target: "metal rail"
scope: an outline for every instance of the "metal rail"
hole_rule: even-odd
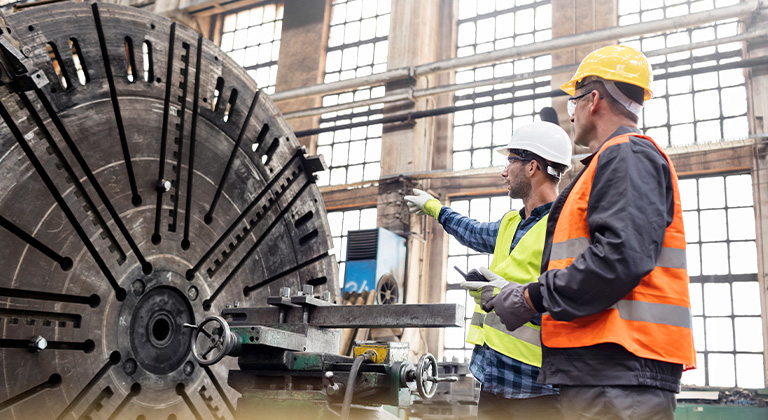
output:
[[[274,102],[310,96],[338,92],[370,85],[381,84],[412,77],[416,77],[459,68],[478,66],[507,60],[534,56],[546,53],[624,38],[696,26],[726,19],[748,16],[759,8],[759,2],[753,0],[730,6],[673,18],[618,27],[613,27],[562,37],[527,45],[497,50],[465,57],[448,59],[407,68],[394,69],[370,76],[288,90],[270,95]]]

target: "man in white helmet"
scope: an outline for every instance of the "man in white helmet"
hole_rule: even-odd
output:
[[[570,166],[572,146],[569,137],[561,127],[548,122],[537,122],[517,129],[508,145],[496,150],[507,157],[508,163],[501,173],[511,198],[523,199],[523,209],[509,211],[501,220],[491,223],[482,223],[457,213],[424,191],[413,189],[416,195],[404,197],[410,211],[415,214],[427,214],[438,220],[446,231],[464,245],[478,252],[493,253],[491,267],[471,271],[467,277],[481,282],[464,282],[462,286],[468,289],[477,302],[467,341],[475,345],[469,370],[483,384],[478,409],[478,419],[557,419],[561,417],[558,392],[553,386],[536,383],[541,363],[541,346],[537,322],[530,322],[512,331],[505,328],[488,303],[499,290],[512,283],[525,284],[536,280],[540,273],[547,218],[552,202],[557,196],[559,179]]]

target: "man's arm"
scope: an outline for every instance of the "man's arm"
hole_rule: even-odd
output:
[[[535,309],[541,312],[547,311],[556,320],[567,321],[596,313],[609,307],[628,294],[654,268],[663,243],[666,227],[672,222],[674,207],[669,167],[663,156],[647,141],[634,138],[627,143],[612,146],[600,155],[594,177],[588,205],[587,220],[592,240],[591,245],[566,268],[547,271],[540,276],[539,283],[529,286],[528,295]]]
[[[493,254],[501,220],[496,222],[488,223],[481,222],[462,215],[446,206],[443,206],[437,218],[438,222],[442,225],[446,232],[455,237],[461,244],[470,248],[478,252],[489,253]]]

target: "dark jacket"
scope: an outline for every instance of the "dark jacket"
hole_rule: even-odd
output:
[[[613,146],[602,152],[593,180],[587,212],[592,245],[566,269],[545,271],[536,283],[528,287],[533,304],[539,312],[548,312],[555,320],[566,321],[600,312],[617,302],[637,286],[642,278],[653,270],[663,242],[666,229],[673,220],[674,200],[670,169],[666,160],[650,142],[641,138],[631,137],[629,142]],[[636,357],[618,344],[606,343],[582,348],[549,348],[542,345],[543,361],[539,381],[547,384],[572,385],[652,386],[676,392],[680,390],[681,365]],[[559,195],[551,208],[541,270],[548,266],[554,229],[566,199],[583,171]],[[638,131],[628,127],[621,127],[606,140],[620,135]],[[593,159],[591,155],[582,161],[586,169]]]

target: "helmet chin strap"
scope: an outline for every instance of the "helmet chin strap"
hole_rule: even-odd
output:
[[[639,116],[639,115],[643,107],[644,106],[632,100],[621,92],[615,85],[613,81],[607,80],[603,80],[603,83],[610,95],[615,99],[627,109],[634,114]]]

